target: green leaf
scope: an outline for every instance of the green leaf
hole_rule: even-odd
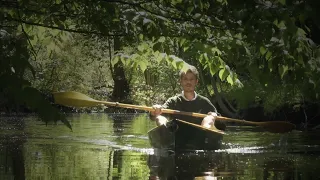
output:
[[[191,13],[194,9],[194,7],[193,6],[189,6],[187,9],[187,11],[190,15]]]
[[[162,42],[161,43],[165,42],[166,38],[162,36],[158,39],[158,42]]]
[[[186,39],[185,38],[181,38],[179,42],[179,45],[182,46],[183,46],[186,41]]]
[[[263,56],[266,52],[267,51],[265,47],[261,46],[260,49],[261,56],[262,54]]]
[[[216,47],[214,47],[210,50],[212,50],[213,54],[215,54],[219,56],[223,53]]]
[[[251,56],[251,53],[247,47],[243,46],[245,50],[247,55],[250,56]]]
[[[126,64],[126,62],[127,62],[125,57],[124,56],[120,56],[120,60],[122,64]]]
[[[172,5],[176,5],[181,3],[183,1],[181,0],[173,0],[171,1]]]
[[[272,54],[269,50],[266,54],[265,58],[267,59],[265,60],[270,60],[270,59],[272,55]]]
[[[270,72],[272,72],[273,68],[273,61],[269,60],[271,61],[268,61],[268,67]]]
[[[229,74],[229,72],[230,71],[226,70],[226,68],[222,68],[221,70],[220,68],[219,75],[219,76],[222,81],[226,79],[226,78]]]
[[[56,122],[60,120],[62,122],[68,127],[72,130],[71,124],[67,121],[66,117],[57,109],[51,105],[49,101],[45,99],[43,95],[36,89],[31,87],[25,87],[21,92],[20,96],[23,101],[28,107],[37,112],[37,113],[42,120],[46,122],[46,123],[51,121]]]
[[[281,21],[278,25],[277,23],[277,27],[280,29],[286,29],[286,25],[285,25],[284,21]]]
[[[299,55],[297,60],[299,64],[303,66],[304,68],[305,66],[305,64],[302,56],[300,55]]]
[[[143,73],[147,68],[147,63],[148,65],[147,61],[138,61],[138,64],[140,68],[142,71]]]
[[[288,66],[286,65],[281,65],[279,68],[279,73],[281,77],[282,78],[283,78],[285,74],[286,74],[288,70]]]
[[[149,19],[145,18],[143,20],[143,25],[150,23],[153,23],[153,21]]]
[[[144,49],[143,45],[138,45],[138,47],[137,47],[140,52],[143,52],[145,48]]]
[[[227,82],[232,85],[234,84],[233,79],[230,73],[227,77]]]
[[[156,57],[156,61],[159,63],[164,59],[165,55],[164,53],[159,53],[159,54],[154,57]]]
[[[183,49],[184,52],[188,50],[190,47],[191,46],[185,46]]]
[[[305,37],[306,35],[306,33],[303,29],[299,28],[298,27],[297,34],[299,36]]]
[[[143,36],[144,38],[143,34],[139,34],[139,39],[142,40],[143,40]]]
[[[204,53],[203,56],[207,63],[209,60],[207,53]]]
[[[114,56],[114,57],[111,62],[112,66],[113,66],[118,63],[119,59],[120,59],[119,55],[118,55]]]
[[[213,64],[209,64],[209,67],[210,73],[212,76],[216,74],[219,70],[220,68],[217,66]]]
[[[176,65],[178,69],[182,69],[184,66],[185,62],[183,61],[178,61],[177,60]]]
[[[193,17],[195,19],[197,19],[201,17],[201,14],[200,13],[196,13]]]

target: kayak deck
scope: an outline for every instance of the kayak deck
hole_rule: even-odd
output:
[[[150,143],[153,148],[164,149],[169,149],[177,151],[182,150],[215,150],[220,149],[223,136],[224,132],[222,131],[203,128],[202,126],[196,124],[190,123],[180,120],[174,120],[170,121],[165,127],[164,125],[153,128],[148,133]]]

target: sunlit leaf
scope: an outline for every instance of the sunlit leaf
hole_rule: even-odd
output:
[[[186,39],[185,38],[181,38],[179,41],[179,45],[182,46],[183,46],[186,41]]]
[[[281,77],[282,78],[283,78],[285,74],[286,74],[288,70],[288,66],[286,65],[280,65],[279,68],[279,73]]]
[[[302,36],[305,37],[307,33],[302,29],[300,28],[298,28],[297,33],[298,36]]]
[[[143,73],[147,68],[147,62],[145,61],[138,61],[138,64],[140,68],[142,71]]]
[[[219,75],[219,76],[221,80],[225,80],[226,78],[229,74],[229,72],[226,68],[222,68],[221,70],[220,68]]]
[[[143,34],[139,34],[139,39],[142,40],[143,40],[143,36],[144,38]]]
[[[149,19],[145,18],[144,17],[143,22],[144,25],[148,23],[153,23],[153,21]]]
[[[261,56],[262,55],[264,55],[265,54],[267,50],[266,51],[265,47],[261,46],[260,49]]]
[[[243,46],[248,56],[249,55],[250,57],[251,53],[247,47]]]
[[[144,51],[145,49],[143,45],[140,45],[137,47],[140,52]]]
[[[162,36],[158,39],[158,42],[162,42],[161,43],[165,42],[166,38]]]
[[[183,62],[185,61],[177,61],[176,63],[177,69],[182,69],[183,68],[185,63]]]
[[[204,53],[203,56],[207,63],[209,60],[207,53]]]
[[[227,77],[227,82],[232,85],[234,84],[233,79],[231,76],[231,75],[230,73]]]
[[[219,67],[213,64],[210,64],[209,67],[210,73],[212,76],[216,74],[220,69]]]
[[[280,29],[286,29],[286,25],[285,25],[284,21],[281,21],[278,25],[277,23],[277,27]]]
[[[201,17],[201,14],[200,13],[196,13],[193,17],[195,19],[197,19]]]
[[[272,55],[273,54],[269,51],[267,52],[265,58],[266,56],[266,60],[270,60],[270,59]]]
[[[114,57],[111,62],[112,66],[113,66],[118,63],[118,62],[120,59],[119,55],[118,55],[114,56]]]
[[[214,47],[211,49],[213,53],[219,56],[223,53],[216,47]]]

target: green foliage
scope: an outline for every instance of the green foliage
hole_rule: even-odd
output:
[[[151,105],[155,103],[163,103],[168,97],[177,92],[179,87],[178,82],[177,69],[183,69],[187,64],[181,59],[175,56],[162,53],[158,51],[154,51],[153,45],[164,39],[160,39],[154,43],[150,41],[144,41],[137,45],[133,47],[124,48],[124,50],[117,53],[112,60],[112,64],[116,64],[120,60],[125,66],[126,74],[127,78],[130,82],[131,95],[130,95],[136,104]]]
[[[17,106],[23,106],[28,108],[38,113],[39,117],[46,122],[56,122],[60,120],[71,129],[71,126],[64,116],[45,99],[41,92],[36,89],[32,87],[30,82],[24,79],[25,71],[29,69],[34,76],[34,70],[29,62],[29,52],[27,48],[27,42],[25,37],[17,34],[18,35],[13,36],[6,31],[1,28],[1,44],[2,50],[0,55],[1,59],[0,84],[0,96],[3,103],[1,107],[7,107],[7,109],[0,109],[3,111],[7,111],[13,109],[17,110]]]
[[[37,61],[34,61],[33,64],[37,73],[36,79],[32,81],[34,86],[42,91],[49,92],[68,90],[78,91],[95,95],[101,95],[97,97],[106,96],[110,91],[108,87],[112,85],[110,70],[110,63],[108,50],[109,46],[107,40],[96,37],[89,38],[77,35],[76,34],[64,33],[64,35],[57,35],[61,38],[57,41],[55,36],[51,36],[54,31],[40,34],[36,39],[33,40],[32,45],[36,48],[38,45]],[[44,28],[39,28],[40,31]]]
[[[177,70],[184,69],[188,63],[201,67],[212,76],[217,76],[228,88],[226,92],[242,91],[239,87],[255,88],[255,94],[245,93],[244,99],[252,100],[251,96],[258,97],[266,107],[276,107],[291,101],[286,100],[292,96],[290,89],[285,88],[296,84],[295,89],[300,89],[293,96],[302,96],[306,99],[318,98],[319,70],[319,55],[317,47],[309,38],[311,29],[306,22],[311,21],[318,25],[316,8],[311,1],[259,1],[249,0],[244,2],[223,0],[215,1],[200,0],[196,3],[187,0],[167,1],[147,1],[140,4],[133,0],[123,1],[93,1],[89,3],[85,1],[43,1],[31,2],[23,0],[17,2],[16,6],[7,6],[1,10],[0,20],[4,20],[4,25],[20,25],[20,29],[30,41],[29,48],[34,50],[32,54],[37,57],[37,61],[31,63],[35,70],[37,79],[32,84],[40,89],[54,90],[70,89],[89,92],[94,87],[108,85],[108,69],[120,61],[125,65],[127,76],[131,82],[135,83],[134,79],[143,78],[142,73],[158,70],[155,72],[168,71],[164,66],[168,65]],[[102,53],[104,49],[111,49],[112,44],[102,37],[114,38],[120,39],[124,48],[118,52]],[[99,39],[77,37],[71,38],[70,34],[61,32],[68,32],[90,34]],[[25,63],[20,71],[29,69],[30,64]],[[48,28],[62,31],[48,31]],[[210,84],[211,80],[206,79],[205,83]],[[134,87],[138,89],[138,82]],[[278,91],[274,90],[272,83]]]

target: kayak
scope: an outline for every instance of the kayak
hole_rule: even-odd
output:
[[[168,149],[176,151],[193,150],[215,150],[220,149],[224,135],[223,131],[208,129],[196,124],[191,123],[181,120],[175,120],[171,121],[165,126],[164,125],[156,127],[152,129],[148,132],[149,141],[152,147],[159,149]]]

